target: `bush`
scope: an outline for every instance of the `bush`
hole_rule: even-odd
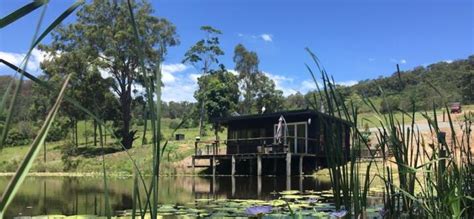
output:
[[[73,156],[77,155],[77,149],[74,143],[70,141],[66,141],[66,142],[61,149],[61,159],[63,163],[63,170],[65,171],[74,170],[78,167],[80,160],[76,159],[73,158]]]
[[[30,143],[31,141],[31,139],[25,134],[20,131],[16,128],[11,128],[13,129],[10,129],[7,136],[5,140],[5,145],[14,146],[26,145]]]
[[[47,141],[58,141],[63,139],[67,136],[69,128],[70,128],[72,123],[71,122],[67,117],[57,117],[52,124],[47,135]]]

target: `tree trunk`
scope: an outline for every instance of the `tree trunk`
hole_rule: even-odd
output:
[[[142,145],[143,145],[147,144],[146,136],[147,130],[148,113],[146,112],[148,112],[146,107],[145,106],[144,104],[143,114],[144,112],[144,122],[145,120],[144,127],[144,131],[142,139]]]
[[[94,130],[94,146],[97,146],[97,123],[95,119],[93,120]]]
[[[121,89],[124,90],[124,91],[120,97],[121,112],[122,122],[121,136],[122,138],[121,142],[125,149],[129,149],[133,147],[132,146],[134,138],[135,131],[130,131],[131,127],[131,104],[132,100],[131,93],[131,85],[132,84],[128,85],[126,89]]]
[[[74,120],[74,130],[75,140],[75,144],[76,148],[77,148],[79,144],[78,137],[78,124],[77,126],[78,121],[76,120]]]
[[[199,125],[199,133],[200,137],[204,136],[204,128],[203,130],[204,122],[204,99],[201,104],[200,114]]]

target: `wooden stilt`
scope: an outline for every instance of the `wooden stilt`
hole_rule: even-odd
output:
[[[291,153],[287,153],[286,158],[286,174],[287,176],[291,176]]]
[[[231,165],[231,175],[234,176],[236,172],[235,166],[236,168],[236,161],[235,156],[232,156]]]
[[[212,176],[215,176],[216,174],[216,161],[214,155],[211,159]]]
[[[303,174],[303,162],[304,158],[302,154],[299,158],[299,175],[302,176]]]
[[[287,176],[286,179],[286,190],[291,190],[291,176]]]
[[[233,174],[231,178],[232,190],[232,197],[235,197],[235,191],[236,187],[235,189],[236,185],[236,180],[234,175]]]
[[[257,155],[257,175],[260,176],[262,175],[262,159],[260,155]]]
[[[260,200],[262,188],[262,179],[260,175],[258,176],[257,177],[257,196]]]
[[[192,172],[194,176],[195,174],[195,159],[193,155],[192,157]]]
[[[300,176],[299,179],[299,190],[302,194],[303,190],[303,181],[304,177],[302,176]]]

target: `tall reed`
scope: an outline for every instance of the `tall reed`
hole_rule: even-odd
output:
[[[351,136],[352,148],[348,154],[343,148],[340,127],[331,122],[323,122],[324,143],[336,209],[346,209],[352,217],[363,217],[367,206],[367,197],[369,188],[374,177],[378,177],[384,181],[384,190],[383,194],[384,206],[383,212],[386,217],[404,217],[411,218],[415,217],[442,218],[474,218],[473,199],[474,165],[471,148],[473,114],[465,114],[459,129],[455,128],[447,103],[443,104],[447,114],[449,127],[448,134],[440,129],[440,124],[437,118],[437,110],[434,103],[432,117],[425,113],[421,114],[428,123],[431,139],[427,139],[417,124],[415,100],[411,100],[413,106],[410,112],[397,109],[389,109],[388,113],[381,113],[369,98],[363,98],[365,104],[370,107],[375,116],[375,121],[368,121],[376,126],[375,136],[376,142],[375,148],[371,148],[370,144],[359,129],[358,108],[350,101],[345,101],[339,92],[333,79],[329,77],[323,66],[315,54],[306,48],[321,75],[322,83],[319,84],[311,68],[306,65],[316,85],[319,98],[314,94],[311,106],[317,110],[323,109],[329,115],[341,118],[351,123]],[[360,153],[363,147],[369,151],[368,164],[364,171],[360,169],[361,160]],[[375,152],[381,153],[382,157],[381,165],[375,158]],[[383,100],[387,103],[384,91],[380,88]],[[396,119],[395,113],[402,113],[401,119]],[[461,130],[462,134],[458,136],[455,130]],[[430,86],[442,96],[435,86]],[[374,171],[370,168],[374,165],[378,168]]]

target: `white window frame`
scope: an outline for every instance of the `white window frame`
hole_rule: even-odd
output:
[[[308,124],[305,120],[304,122],[298,122],[286,123],[285,128],[284,134],[285,144],[287,143],[287,137],[290,137],[286,135],[287,133],[287,127],[291,125],[294,125],[294,135],[295,133],[294,140],[294,150],[292,151],[297,151],[298,145],[298,139],[297,126],[303,124],[305,125],[305,137],[304,135],[305,141],[305,149],[304,153],[307,153],[308,151]],[[278,125],[279,124],[274,124],[274,136],[275,136]],[[276,143],[276,139],[274,137],[274,143]]]

